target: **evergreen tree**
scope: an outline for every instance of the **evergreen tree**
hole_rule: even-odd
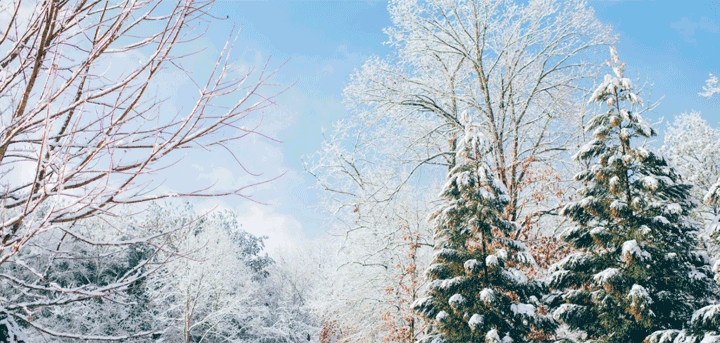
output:
[[[584,186],[577,192],[581,200],[566,205],[561,212],[577,224],[563,232],[562,239],[580,251],[566,257],[550,269],[549,283],[552,288],[561,291],[555,302],[554,318],[569,325],[571,329],[584,331],[586,340],[594,342],[641,342],[655,330],[684,329],[692,318],[694,309],[707,305],[716,290],[706,253],[696,250],[696,233],[700,225],[688,217],[695,206],[689,195],[690,185],[679,183],[679,177],[661,156],[632,143],[657,134],[634,109],[635,105],[642,106],[641,99],[635,94],[630,80],[624,77],[623,68],[615,50],[611,48],[612,58],[608,63],[613,70],[591,96],[590,102],[606,103],[609,109],[595,116],[586,128],[593,133],[593,139],[583,146],[575,157],[586,162],[591,167],[575,176]]]
[[[430,321],[429,333],[425,340],[432,342],[524,342],[534,338],[543,338],[544,332],[552,331],[554,322],[550,318],[539,313],[537,297],[533,296],[541,291],[539,282],[529,281],[522,271],[517,268],[521,264],[535,263],[523,243],[504,237],[514,231],[514,224],[499,217],[509,200],[504,186],[491,172],[483,162],[488,146],[483,136],[464,112],[461,119],[466,131],[457,148],[456,165],[448,172],[448,179],[440,195],[448,202],[429,218],[434,221],[435,251],[433,262],[425,272],[430,282],[426,296],[415,301],[413,307]]]
[[[678,330],[673,329],[656,331],[645,341],[649,343],[720,343],[720,300],[717,295],[711,299],[711,304],[701,308],[694,313],[690,321],[690,326],[688,329]],[[716,206],[720,204],[720,181],[710,188],[704,198],[705,202],[710,206]],[[709,231],[715,240],[720,240],[720,215],[711,220]],[[720,260],[717,260],[712,269],[715,274],[715,280],[720,286]]]

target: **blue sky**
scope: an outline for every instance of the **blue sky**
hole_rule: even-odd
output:
[[[387,39],[382,29],[391,25],[385,1],[225,1],[219,0],[213,10],[213,15],[228,19],[212,25],[203,42],[211,48],[204,52],[209,55],[222,49],[230,29],[242,27],[235,55],[249,65],[257,65],[271,57],[271,67],[276,67],[287,61],[274,78],[276,82],[293,86],[277,99],[279,106],[267,111],[263,130],[284,143],[258,140],[239,146],[247,167],[264,173],[261,178],[287,173],[278,180],[252,190],[259,200],[271,204],[266,206],[231,198],[196,201],[196,206],[203,210],[215,206],[237,209],[244,229],[256,234],[270,235],[269,248],[274,249],[288,241],[318,237],[326,230],[324,217],[313,210],[318,198],[312,178],[303,172],[302,159],[320,148],[323,128],[330,129],[333,122],[348,115],[342,103],[342,91],[351,73],[372,55],[385,56],[390,50],[383,42]],[[718,48],[720,44],[720,4],[716,1],[589,1],[601,20],[611,25],[621,37],[616,46],[630,76],[654,83],[652,95],[644,94],[646,100],[657,100],[664,95],[661,105],[648,117],[654,124],[664,117],[666,122],[682,111],[698,110],[715,127],[720,121],[720,96],[707,99],[697,96],[709,74],[720,75]],[[252,179],[222,154],[191,155],[183,163],[188,169],[181,179],[170,177],[165,185],[170,188],[181,188],[184,182],[217,183],[218,187],[231,187]],[[665,123],[655,126],[662,131]]]

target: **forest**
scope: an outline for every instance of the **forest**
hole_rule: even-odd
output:
[[[286,64],[268,59],[253,67],[238,59],[240,28],[227,31],[221,51],[196,49],[212,26],[223,20],[214,9],[220,0],[7,0],[0,7],[0,342],[27,343],[42,342],[477,343],[547,342],[566,343],[720,343],[720,126],[696,110],[679,113],[662,125],[649,119],[661,102],[672,102],[673,95],[651,102],[652,80],[631,77],[617,44],[622,37],[598,18],[590,3],[579,0],[390,0],[386,7],[393,25],[385,29],[389,55],[368,57],[347,79],[342,95],[348,114],[323,133],[321,145],[303,159],[304,172],[317,192],[326,235],[267,251],[268,237],[244,230],[242,214],[228,208],[203,209],[197,200],[232,198],[265,206],[262,190],[277,184],[284,174],[254,174],[248,160],[261,159],[263,153],[248,147],[257,140],[282,144],[263,128],[282,118],[267,115],[273,108],[294,106],[280,100],[294,86],[276,81]],[[181,163],[187,156],[218,152],[250,176],[229,189],[192,182],[196,176]],[[697,102],[720,99],[718,77],[712,74],[696,89]],[[169,190],[161,181],[169,174],[182,174],[184,191]],[[197,63],[199,56],[211,55],[214,63]]]

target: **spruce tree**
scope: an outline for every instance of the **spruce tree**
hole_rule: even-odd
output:
[[[504,186],[493,174],[483,161],[488,152],[486,140],[465,113],[461,118],[465,128],[464,137],[459,140],[456,156],[456,165],[448,172],[448,178],[440,196],[447,202],[429,218],[434,221],[435,251],[433,262],[425,272],[429,282],[426,297],[416,300],[412,307],[430,321],[427,342],[490,342],[494,343],[525,342],[535,338],[543,338],[544,332],[552,332],[554,323],[549,316],[541,315],[536,295],[540,295],[541,283],[529,280],[519,268],[522,263],[533,264],[533,259],[522,242],[506,238],[516,227],[510,222],[502,219],[501,215],[509,200]]]
[[[550,271],[549,286],[561,292],[554,305],[553,318],[569,325],[571,329],[584,331],[582,338],[594,342],[641,342],[656,330],[679,329],[687,327],[695,309],[706,305],[716,290],[706,253],[697,250],[696,234],[700,224],[688,218],[695,205],[688,194],[691,186],[681,183],[679,177],[662,157],[636,144],[657,134],[634,109],[642,104],[629,79],[624,77],[623,64],[619,60],[615,50],[611,48],[612,58],[608,63],[612,71],[592,95],[590,101],[607,104],[608,110],[592,118],[585,129],[594,136],[574,157],[590,167],[575,176],[584,185],[578,190],[579,200],[565,206],[560,212],[576,224],[561,234],[564,240],[578,250],[553,266]]]
[[[691,317],[689,328],[681,330],[673,329],[656,331],[647,338],[646,343],[720,343],[720,295],[718,294],[708,300],[712,303],[697,310]],[[717,206],[720,202],[720,181],[712,186],[704,197],[704,201],[711,206]],[[720,216],[717,216],[711,221],[709,231],[714,239],[720,240]],[[720,286],[720,260],[717,260],[712,269],[715,274],[715,281]]]

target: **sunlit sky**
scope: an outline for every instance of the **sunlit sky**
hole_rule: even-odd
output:
[[[283,142],[279,143],[257,138],[247,140],[237,147],[246,168],[263,174],[259,179],[284,175],[277,180],[253,189],[252,193],[263,205],[232,197],[208,200],[191,200],[198,209],[231,208],[239,212],[243,229],[255,234],[269,236],[268,247],[270,251],[296,241],[321,237],[328,228],[326,217],[313,209],[318,203],[319,191],[312,188],[315,181],[305,173],[301,163],[321,147],[323,128],[329,130],[333,122],[349,115],[342,103],[342,91],[352,72],[372,55],[383,56],[391,52],[382,29],[391,25],[386,1],[225,1],[219,0],[211,12],[226,20],[211,25],[202,43],[209,47],[205,52],[208,56],[221,50],[232,28],[241,29],[234,56],[250,66],[260,66],[270,57],[270,68],[280,67],[274,81],[291,87],[276,99],[278,106],[266,110],[264,122],[260,130]],[[718,48],[720,44],[720,4],[716,1],[646,1],[588,1],[601,20],[611,25],[620,38],[616,46],[630,77],[653,83],[652,94],[643,94],[646,100],[653,101],[665,96],[655,111],[647,116],[659,131],[678,113],[697,109],[715,127],[720,121],[720,96],[705,99],[698,95],[710,73],[720,75]],[[235,187],[254,180],[226,155],[218,152],[189,155],[181,164],[183,171],[167,177],[165,188],[179,189],[188,184],[215,184],[219,189]]]

